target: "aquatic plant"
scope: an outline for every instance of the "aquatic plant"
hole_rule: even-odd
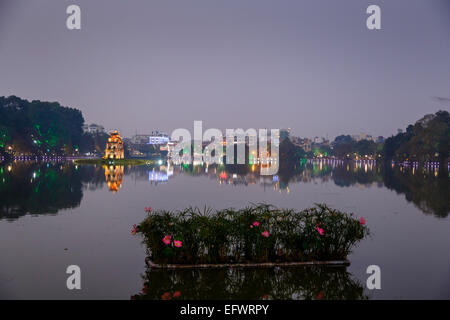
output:
[[[354,245],[368,234],[368,227],[353,215],[331,208],[324,204],[318,204],[314,207],[298,211],[291,209],[280,209],[270,205],[258,204],[237,210],[232,208],[220,210],[214,212],[210,209],[189,208],[176,212],[163,210],[151,211],[142,223],[135,228],[141,235],[153,262],[160,264],[238,263],[285,262],[293,262],[317,260],[344,260]]]

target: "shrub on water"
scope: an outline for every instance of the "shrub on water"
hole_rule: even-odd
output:
[[[230,208],[214,212],[210,209],[189,208],[175,212],[162,210],[149,212],[147,218],[135,229],[142,234],[149,254],[154,262],[160,264],[168,263],[173,264],[225,263],[250,262],[254,263],[269,262],[293,262],[317,260],[344,260],[354,245],[368,235],[368,229],[364,219],[358,219],[354,216],[331,208],[324,204],[318,204],[314,207],[299,211],[291,209],[280,209],[270,205],[260,204],[237,210]]]

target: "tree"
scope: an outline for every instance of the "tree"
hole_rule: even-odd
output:
[[[72,153],[73,149],[78,149],[81,142],[83,132],[82,128],[84,121],[81,111],[73,108],[64,107],[56,102],[44,102],[37,100],[29,101],[21,99],[15,96],[8,97],[0,97],[0,148],[6,141],[12,145],[13,152],[43,154],[48,153],[61,154],[65,152]]]
[[[450,114],[446,111],[439,111],[433,115],[427,115],[420,119],[413,125],[409,125],[404,133],[400,133],[385,140],[383,152],[386,158],[390,158],[402,161],[407,159],[411,160],[424,161],[437,160],[443,162],[450,157]]]

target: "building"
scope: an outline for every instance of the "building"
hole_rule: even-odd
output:
[[[124,147],[122,139],[119,132],[115,129],[110,135],[106,144],[105,154],[104,158],[109,159],[123,159],[124,157]]]
[[[143,145],[148,143],[150,135],[144,134],[136,134],[131,138],[130,143],[134,145]]]
[[[356,142],[363,140],[375,141],[376,139],[370,135],[366,133],[361,133],[359,134],[353,135],[351,136],[353,140],[358,141]]]
[[[305,151],[308,152],[312,150],[312,146],[313,142],[311,139],[307,138],[302,138],[293,136],[290,138],[293,144],[300,147]]]
[[[95,124],[86,125],[88,124],[84,125],[83,126],[83,132],[86,133],[94,134],[97,133],[103,133],[105,132],[105,128],[103,126]]]
[[[155,145],[161,145],[166,144],[170,141],[169,136],[165,133],[157,131],[153,131],[149,137],[148,138],[148,144]]]
[[[137,134],[132,137],[131,142],[132,144],[139,145],[149,144],[152,145],[162,145],[167,144],[170,140],[169,136],[166,133],[158,131],[154,131],[150,133],[152,134]]]

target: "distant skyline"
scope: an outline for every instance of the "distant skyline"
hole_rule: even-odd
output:
[[[388,137],[427,114],[450,109],[450,0],[373,0],[322,1],[274,0],[229,0],[225,1],[191,0],[128,0],[70,0],[0,0],[0,96],[15,95],[28,100],[55,101],[82,111],[87,124],[97,123],[108,129],[119,129],[124,136],[160,130],[170,133],[177,128],[193,129],[193,120],[203,120],[203,128],[291,128],[293,135],[304,137],[334,137],[341,134],[368,134]],[[382,30],[371,31],[366,28],[366,8],[371,4],[380,5],[382,12]],[[68,30],[65,26],[67,5],[79,4],[82,14],[82,30]]]

